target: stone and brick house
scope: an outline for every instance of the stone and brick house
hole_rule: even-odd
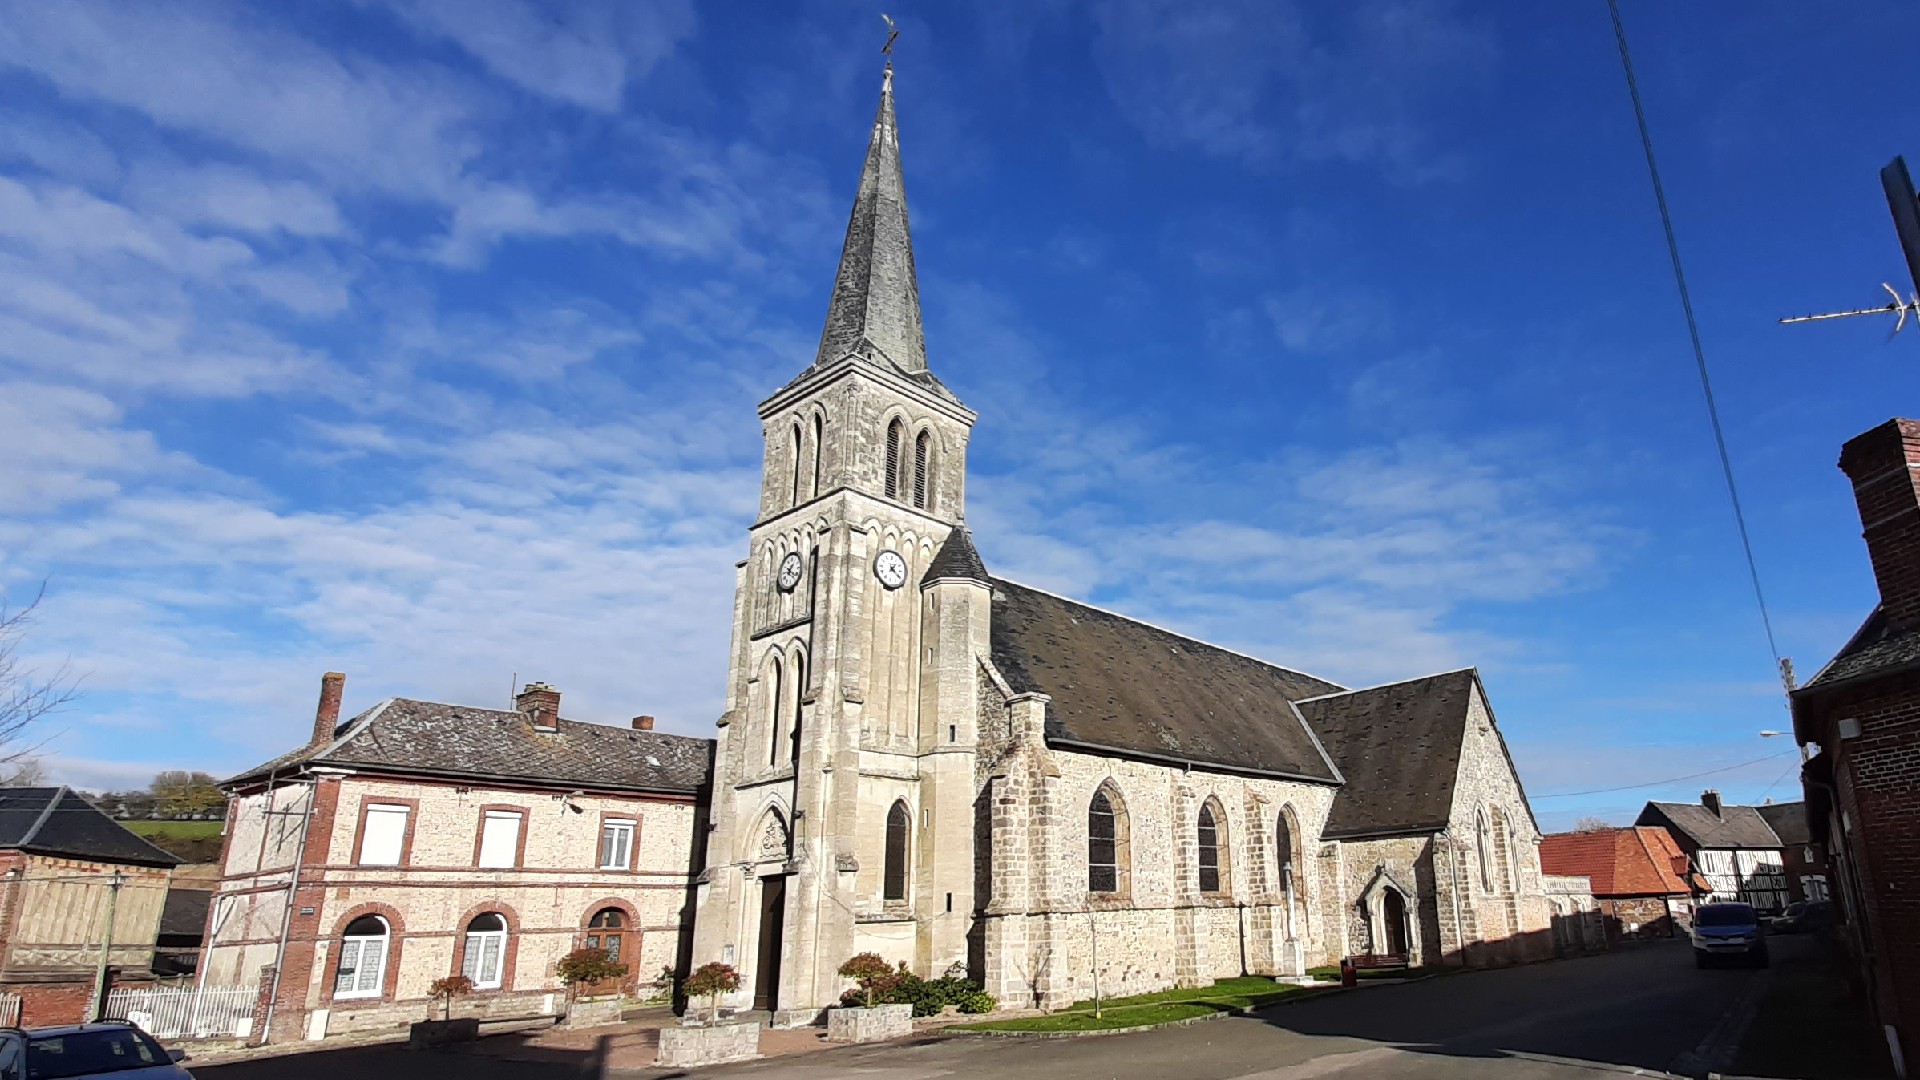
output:
[[[1496,963],[1551,953],[1557,922],[1592,906],[1583,881],[1542,874],[1536,825],[1477,673],[1470,669],[1358,691],[989,574],[965,526],[966,448],[975,416],[927,365],[889,70],[883,88],[816,359],[759,407],[765,453],[760,507],[737,576],[730,669],[716,744],[708,859],[700,881],[693,962],[730,962],[746,977],[731,1006],[773,1011],[778,1022],[808,1022],[841,996],[840,963],[868,950],[932,976],[962,964],[1006,1004],[1056,1006],[1089,994],[1096,935],[1102,989],[1119,995],[1254,971],[1288,974],[1356,952],[1426,963]]]
[[[1810,838],[1830,862],[1829,880],[1845,923],[1843,934],[1902,1076],[1920,1053],[1920,481],[1920,421],[1896,418],[1845,443],[1838,465],[1851,482],[1880,601],[1859,629],[1830,662],[1791,695],[1796,739],[1819,749],[1802,770]]]
[[[1635,824],[1666,829],[1686,856],[1701,888],[1700,902],[1733,901],[1749,903],[1763,913],[1779,913],[1790,901],[1784,844],[1757,806],[1725,805],[1717,791],[1706,790],[1699,804],[1648,802]]]
[[[391,698],[339,725],[344,676],[328,674],[308,744],[225,782],[230,798],[221,880],[211,902],[200,979],[207,985],[260,984],[262,998],[254,1030],[275,1042],[401,1026],[426,1016],[431,982],[464,973],[478,988],[457,1009],[484,1018],[552,1014],[564,999],[555,961],[582,944],[603,947],[629,966],[629,987],[679,964],[685,946],[691,882],[701,858],[701,795],[710,767],[711,741],[661,733],[643,716],[630,729],[563,719],[557,689],[528,683],[511,711]]]
[[[1805,801],[1767,803],[1755,807],[1779,839],[1789,902],[1829,899],[1830,894],[1827,866],[1823,850],[1813,843]]]
[[[1693,889],[1689,882],[1689,860],[1667,829],[1650,826],[1635,826],[1546,835],[1539,848],[1543,868],[1551,874],[1587,877],[1610,944],[1633,939],[1670,938],[1690,931]]]
[[[76,1023],[86,1018],[95,992],[97,967],[111,917],[110,976],[115,983],[152,982],[156,940],[172,870],[179,860],[133,833],[66,787],[0,789],[0,991],[21,997],[21,1024]]]

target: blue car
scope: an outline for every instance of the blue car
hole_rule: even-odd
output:
[[[169,1051],[137,1027],[125,1021],[106,1021],[95,1023],[57,1027],[0,1029],[0,1080],[72,1080],[110,1076],[117,1080],[191,1080],[191,1074],[178,1063],[187,1056],[180,1050]]]
[[[1692,944],[1697,966],[1703,968],[1716,960],[1729,959],[1766,967],[1769,961],[1766,938],[1755,910],[1751,904],[1730,902],[1701,905],[1695,912],[1692,934]]]

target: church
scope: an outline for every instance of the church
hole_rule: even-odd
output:
[[[1551,955],[1565,920],[1590,902],[1583,881],[1542,874],[1538,829],[1477,671],[1466,669],[1355,690],[993,575],[965,526],[966,452],[975,415],[931,369],[921,321],[890,66],[886,75],[816,358],[758,407],[766,448],[758,516],[737,573],[729,672],[707,808],[706,865],[697,880],[691,964],[724,961],[742,973],[742,988],[722,1005],[770,1012],[776,1023],[813,1023],[849,984],[836,971],[853,954],[872,951],[930,978],[961,966],[1009,1008],[1056,1008],[1093,994],[1125,995],[1252,973],[1291,975],[1353,955],[1383,963],[1492,965]]]

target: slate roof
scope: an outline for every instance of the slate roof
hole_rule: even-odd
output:
[[[1049,741],[1176,762],[1189,762],[1232,770],[1337,782],[1339,774],[1289,702],[1342,689],[1337,685],[1035,589],[995,579],[991,625],[991,659],[1015,692],[1041,692],[1050,696],[1046,728]]]
[[[212,893],[209,889],[168,888],[157,932],[160,938],[199,940],[203,938]]]
[[[1473,669],[1464,669],[1412,680],[1324,696],[1300,702],[1299,709],[1346,779],[1331,808],[1324,835],[1333,838],[1438,830],[1449,823],[1470,698],[1477,681]]]
[[[1920,628],[1890,636],[1882,610],[1877,606],[1862,625],[1828,664],[1794,693],[1796,697],[1856,679],[1910,667],[1920,663]]]
[[[1752,806],[1723,805],[1721,815],[1716,815],[1702,804],[1648,802],[1635,824],[1670,828],[1686,837],[1696,849],[1777,849],[1784,846],[1765,818]]]
[[[1690,890],[1683,876],[1686,859],[1666,829],[1646,826],[1545,835],[1539,848],[1543,873],[1589,877],[1594,896],[1610,897],[1688,894]]]
[[[1761,805],[1754,808],[1764,819],[1784,846],[1802,846],[1812,842],[1806,806],[1803,801]]]
[[[0,848],[129,865],[170,868],[182,861],[130,831],[65,786],[55,787],[0,789]]]
[[[330,743],[284,755],[226,781],[227,787],[265,780],[270,773],[312,765],[338,766],[381,772],[486,779],[503,779],[600,789],[692,793],[708,782],[714,741],[561,719],[556,733],[534,732],[525,714],[393,697],[349,721]]]
[[[970,532],[964,525],[953,530],[930,562],[922,578],[923,583],[946,578],[962,578],[987,583],[992,581],[971,539]]]

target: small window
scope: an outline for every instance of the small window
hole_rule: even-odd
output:
[[[1089,844],[1088,855],[1090,892],[1109,894],[1117,892],[1119,882],[1116,817],[1112,803],[1104,791],[1097,791],[1089,805]]]
[[[481,868],[511,868],[518,865],[519,845],[523,816],[519,811],[484,811],[477,864]]]
[[[916,439],[914,462],[914,505],[919,508],[928,508],[931,502],[928,489],[928,470],[930,439],[930,432],[922,431]]]
[[[348,925],[343,933],[337,966],[333,998],[377,998],[382,995],[389,933],[388,924],[380,916],[366,915],[356,919]]]
[[[366,807],[361,840],[359,866],[396,866],[400,864],[411,807],[403,805],[373,804]]]
[[[890,810],[887,820],[883,899],[888,900],[905,900],[907,895],[907,867],[910,844],[911,815],[904,801],[897,801]]]
[[[1210,805],[1203,805],[1200,810],[1197,829],[1199,873],[1199,888],[1202,893],[1217,893],[1221,891],[1220,856],[1217,824],[1213,809]]]
[[[497,989],[502,985],[507,929],[504,917],[497,913],[484,913],[471,920],[466,929],[462,974],[472,981],[476,989]]]
[[[636,824],[634,820],[610,819],[603,823],[599,853],[599,869],[624,871],[631,869],[632,848]]]
[[[890,424],[887,432],[884,487],[885,496],[890,499],[897,499],[899,495],[901,459],[904,431],[900,422],[896,420]]]

